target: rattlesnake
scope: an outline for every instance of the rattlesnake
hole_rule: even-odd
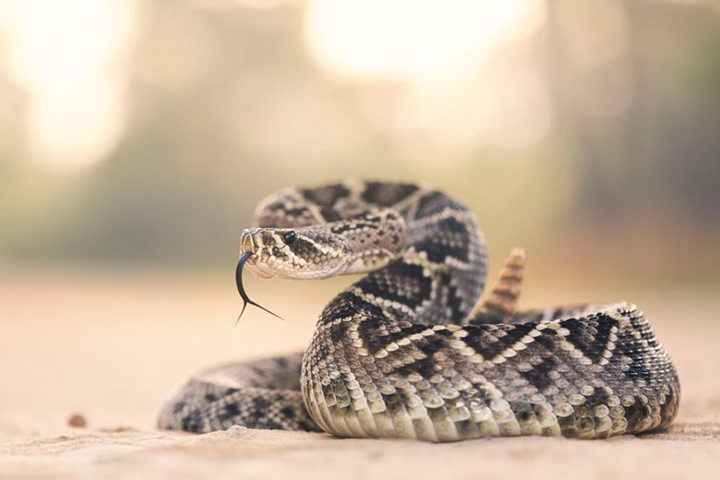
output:
[[[160,428],[205,432],[240,425],[253,428],[323,431],[344,437],[405,438],[439,442],[494,436],[537,435],[595,438],[654,430],[666,425],[675,417],[681,392],[676,370],[641,311],[629,303],[584,305],[515,312],[523,271],[523,253],[515,250],[487,299],[474,308],[485,282],[487,248],[472,213],[457,201],[428,186],[405,183],[349,181],[315,188],[290,188],[263,201],[256,210],[256,227],[242,232],[242,259],[257,276],[303,279],[366,272],[370,273],[334,298],[320,315],[309,349],[303,354],[216,367],[196,375],[164,406],[159,419]]]

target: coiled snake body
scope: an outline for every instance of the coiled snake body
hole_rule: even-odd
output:
[[[162,408],[159,427],[204,432],[242,425],[253,428],[325,431],[343,437],[406,438],[439,442],[494,436],[543,435],[590,438],[649,431],[669,424],[677,410],[681,390],[675,368],[642,313],[628,303],[586,305],[516,312],[524,257],[515,251],[486,300],[474,308],[483,289],[486,271],[485,245],[472,213],[455,200],[432,188],[414,184],[350,181],[313,188],[286,190],[263,201],[256,211],[256,227],[243,232],[242,251],[249,254],[248,266],[258,277],[321,278],[340,274],[370,272],[332,300],[319,317],[309,349],[303,354],[211,368],[195,376]]]

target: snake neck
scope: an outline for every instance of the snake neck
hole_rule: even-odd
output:
[[[480,234],[473,214],[461,204],[440,192],[431,190],[418,192],[411,201],[404,201],[386,211],[395,211],[405,224],[405,248],[392,259],[384,258],[379,261],[386,266],[373,271],[333,299],[319,318],[321,324],[348,317],[371,318],[381,321],[406,321],[424,325],[458,323],[463,323],[476,303],[484,286],[486,271],[485,241]]]
[[[405,219],[394,209],[372,209],[368,211],[353,217],[329,224],[325,227],[332,234],[342,237],[347,249],[347,258],[340,274],[355,274],[372,272],[384,267],[403,253],[406,245],[406,226]]]

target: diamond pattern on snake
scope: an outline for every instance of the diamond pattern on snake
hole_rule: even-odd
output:
[[[243,231],[240,262],[261,278],[308,279],[366,272],[363,278],[336,296],[320,313],[311,343],[305,352],[271,359],[218,366],[196,374],[164,405],[159,418],[160,428],[206,432],[242,425],[250,428],[321,431],[342,437],[398,438],[445,442],[485,437],[537,435],[592,439],[651,431],[667,426],[676,415],[681,390],[675,367],[642,312],[630,303],[576,305],[529,311],[517,311],[525,259],[521,250],[513,250],[497,282],[478,303],[486,279],[486,245],[473,213],[450,196],[423,184],[352,180],[318,187],[286,189],[262,201],[255,212],[255,227]]]

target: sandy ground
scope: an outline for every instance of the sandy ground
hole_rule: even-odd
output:
[[[289,319],[284,323],[253,309],[236,327],[232,327],[240,306],[230,273],[225,279],[216,275],[43,271],[0,269],[0,479],[131,478],[434,478],[616,478],[718,478],[720,467],[720,299],[712,292],[650,291],[619,286],[599,288],[541,288],[536,284],[528,285],[525,306],[599,299],[629,298],[637,303],[648,315],[679,368],[683,390],[679,418],[666,433],[591,442],[541,438],[492,439],[442,445],[398,441],[342,440],[319,434],[255,431],[241,428],[205,435],[160,432],[153,428],[158,407],[190,372],[217,362],[302,350],[308,341],[317,312],[343,282],[301,283],[247,281],[256,299]],[[87,418],[87,428],[70,428],[66,422],[75,411]]]

